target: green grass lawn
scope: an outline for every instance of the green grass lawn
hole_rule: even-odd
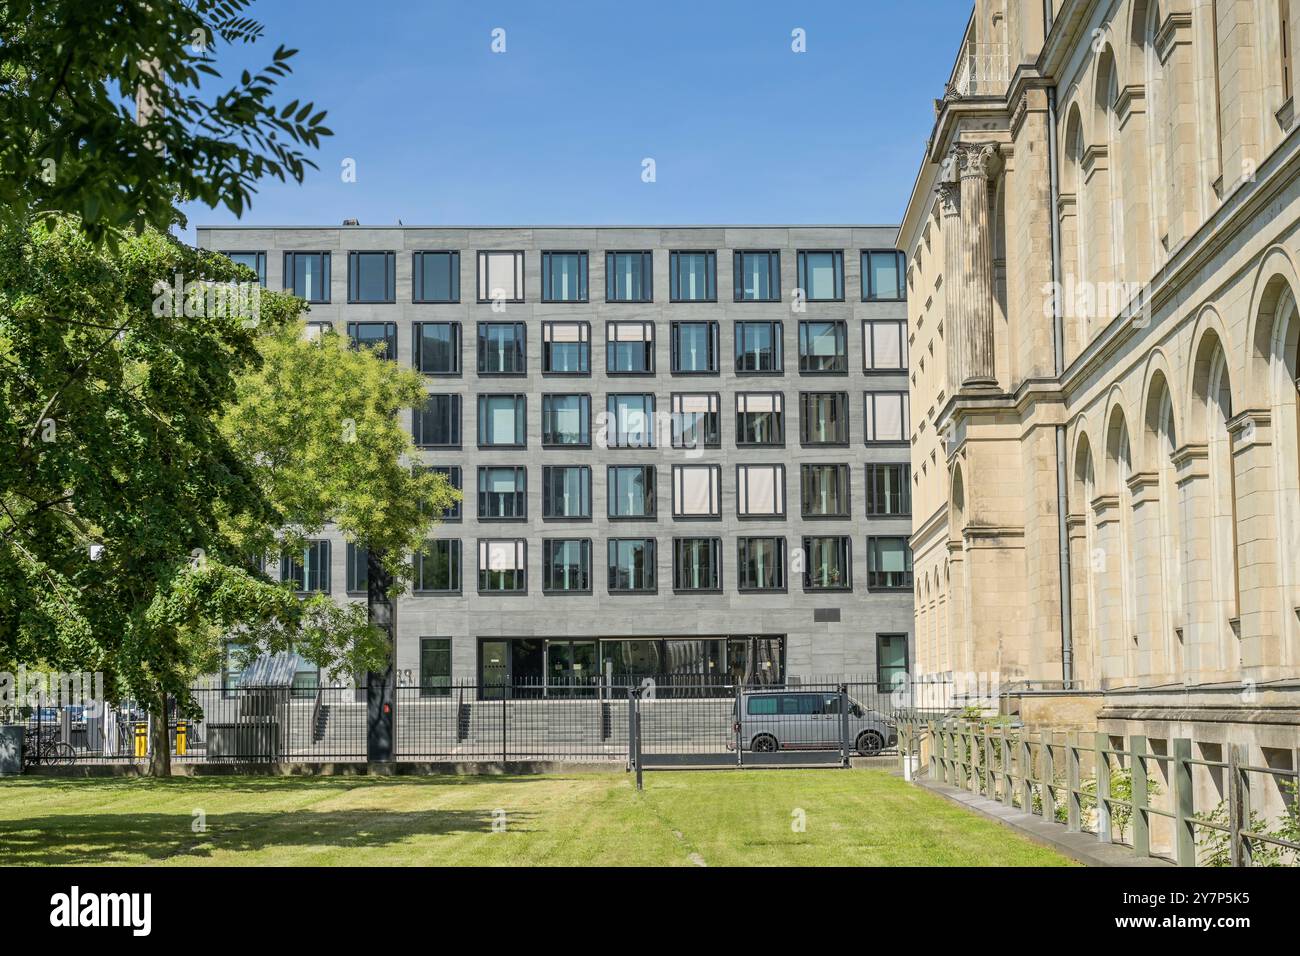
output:
[[[80,780],[28,777],[0,782],[0,864],[239,865],[1069,865],[1067,859],[884,772],[828,770],[648,772],[640,795],[624,773],[488,777],[205,777],[164,780],[125,778]],[[796,811],[802,811],[805,829],[795,832]],[[200,811],[207,830],[195,832]]]

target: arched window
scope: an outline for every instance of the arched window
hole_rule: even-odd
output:
[[[1161,579],[1161,633],[1155,645],[1164,653],[1164,667],[1159,669],[1177,679],[1183,675],[1183,568],[1181,514],[1177,474],[1173,456],[1179,446],[1172,397],[1164,376],[1158,373],[1149,396],[1147,414],[1148,438],[1151,443],[1151,462],[1158,476]]]
[[[1098,592],[1101,563],[1098,559],[1096,523],[1093,502],[1096,496],[1095,469],[1090,445],[1086,435],[1080,438],[1075,458],[1072,512],[1084,515],[1084,551],[1082,563],[1085,586],[1075,600],[1081,601],[1081,619],[1083,625],[1075,636],[1075,660],[1084,657],[1082,644],[1085,638],[1094,654],[1098,646],[1096,627],[1096,609],[1099,605]]]
[[[1238,668],[1240,661],[1239,635],[1236,629],[1240,613],[1240,581],[1237,554],[1237,530],[1235,472],[1229,423],[1233,417],[1230,376],[1223,350],[1216,344],[1210,357],[1206,403],[1211,509],[1211,543],[1214,598],[1219,611],[1216,627],[1220,635],[1221,667],[1229,671]]]
[[[1161,27],[1161,12],[1158,0],[1140,0],[1135,12],[1134,27],[1140,47],[1147,101],[1147,143],[1148,181],[1150,185],[1150,220],[1152,227],[1152,264],[1159,265],[1163,259],[1164,240],[1168,233],[1168,184],[1169,169],[1166,137],[1168,108],[1166,86],[1156,40]]]
[[[1098,251],[1104,255],[1108,274],[1104,278],[1108,281],[1118,283],[1124,278],[1124,247],[1125,241],[1122,191],[1120,185],[1123,162],[1120,145],[1117,106],[1119,94],[1118,76],[1113,51],[1107,46],[1099,58],[1096,82],[1096,98],[1097,114],[1100,120],[1096,128],[1105,138],[1106,156],[1106,171],[1104,181],[1089,201],[1095,209],[1097,202],[1103,206],[1095,212],[1109,228],[1100,245],[1106,246]],[[1109,312],[1120,299],[1110,293],[1103,299],[1098,291],[1098,301],[1107,303],[1107,311],[1100,316],[1104,324],[1114,317]]]
[[[1117,585],[1118,610],[1117,623],[1123,643],[1126,668],[1125,678],[1137,675],[1137,661],[1136,600],[1132,492],[1130,481],[1133,474],[1131,445],[1127,425],[1122,411],[1117,409],[1112,416],[1107,441],[1107,451],[1114,480],[1114,488],[1119,502],[1116,545],[1115,567],[1108,567],[1108,573],[1118,576],[1117,581],[1112,577],[1112,586]]]

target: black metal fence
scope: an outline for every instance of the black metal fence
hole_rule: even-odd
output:
[[[640,728],[642,764],[727,764],[771,761],[776,753],[822,754],[827,763],[840,759],[846,738],[854,752],[873,753],[892,749],[899,715],[939,717],[948,712],[948,687],[896,681],[883,688],[874,681],[823,679],[750,686],[678,675],[661,675],[632,682],[617,678],[581,684],[531,683],[492,684],[458,683],[427,687],[399,686],[394,695],[395,760],[419,762],[548,761],[632,763],[634,720]],[[291,688],[194,687],[196,710],[186,715],[173,707],[167,723],[174,762],[252,763],[365,761],[367,753],[367,713],[364,689],[323,685],[306,697]],[[130,702],[103,708],[39,708],[29,720],[31,738],[45,744],[28,747],[28,758],[37,763],[146,761],[152,744],[151,717],[138,706]]]

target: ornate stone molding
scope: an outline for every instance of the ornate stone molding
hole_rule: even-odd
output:
[[[944,218],[959,216],[961,211],[960,202],[960,185],[955,182],[940,182],[936,188],[938,199],[938,208]]]
[[[1000,172],[1002,164],[1000,144],[991,142],[979,143],[958,142],[952,150],[956,160],[955,172],[961,178],[979,178],[988,180]]]

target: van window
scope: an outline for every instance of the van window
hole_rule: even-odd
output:
[[[747,708],[748,715],[775,715],[778,711],[778,698],[769,696],[761,697],[752,697],[748,697]]]
[[[827,694],[823,696],[823,708],[822,713],[827,714],[840,714],[840,698],[838,694]]]

